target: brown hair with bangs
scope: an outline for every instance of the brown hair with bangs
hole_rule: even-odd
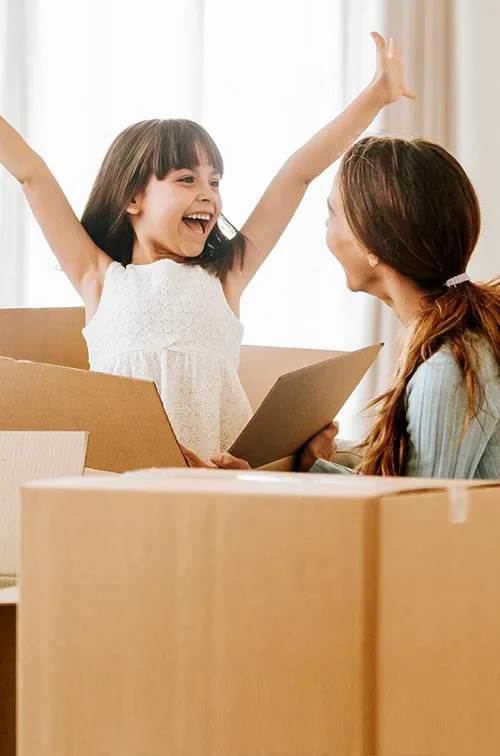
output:
[[[98,247],[112,258],[125,266],[131,263],[135,235],[126,210],[134,195],[145,189],[152,175],[161,181],[171,170],[192,169],[200,164],[200,151],[219,173],[223,174],[223,160],[215,143],[203,127],[194,122],[183,119],[154,119],[133,124],[118,135],[108,150],[95,181],[81,219],[82,225]],[[242,263],[246,239],[222,215],[207,239],[204,249],[198,257],[186,259],[186,263],[199,265],[213,273],[223,280],[228,271],[236,264]]]
[[[500,285],[498,280],[485,284],[466,282],[456,287],[445,287],[446,280],[465,272],[480,233],[480,211],[477,197],[470,181],[458,161],[442,147],[429,141],[370,137],[358,141],[344,156],[337,178],[343,211],[352,234],[362,247],[418,286],[422,292],[422,307],[411,324],[392,387],[369,405],[380,407],[377,419],[362,446],[366,452],[359,472],[374,475],[406,475],[409,445],[406,412],[406,390],[410,380],[420,366],[445,345],[449,347],[463,376],[468,396],[468,408],[464,423],[464,436],[471,420],[484,398],[477,347],[480,340],[489,347],[500,368]]]

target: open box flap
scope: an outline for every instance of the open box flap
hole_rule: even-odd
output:
[[[252,467],[258,467],[296,453],[305,443],[333,420],[375,359],[382,346],[378,344],[350,353],[343,353],[326,361],[309,366],[282,376],[275,384],[230,450],[232,454],[247,460]]]

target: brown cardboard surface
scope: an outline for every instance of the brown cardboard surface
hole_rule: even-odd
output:
[[[54,756],[128,752],[200,754],[349,754],[377,756],[497,753],[500,743],[497,716],[500,621],[497,598],[500,575],[498,544],[500,482],[397,479],[179,469],[38,482],[27,485],[23,494],[23,599],[20,634],[22,752]]]
[[[24,362],[0,357],[0,430],[29,430],[33,431],[82,430],[89,432],[87,467],[118,472],[139,468],[184,465],[184,460],[164,411],[159,395],[153,383],[94,372],[32,362]]]
[[[0,309],[0,355],[21,360],[26,360],[84,369],[88,369],[88,355],[85,340],[81,332],[85,322],[84,307],[66,307],[64,308],[16,308]],[[283,374],[337,355],[339,352],[320,350],[251,346],[243,345],[241,351],[239,375],[254,411],[259,406],[276,380]]]
[[[26,360],[84,369],[88,369],[88,358],[86,344],[81,331],[85,322],[84,307],[66,307],[64,308],[0,308],[0,355],[20,360]]]
[[[263,401],[276,381],[284,374],[318,363],[339,355],[342,352],[311,349],[307,349],[276,347],[269,347],[243,344],[240,355],[239,376],[254,411],[256,411]]]
[[[258,469],[266,471],[287,472],[292,472],[296,470],[298,465],[298,455],[291,455],[289,456],[269,463],[265,465],[260,466]]]
[[[500,753],[500,604],[498,599],[500,582],[500,482],[494,487],[470,488],[467,501],[457,501],[444,492],[431,492],[418,496],[410,493],[401,499],[383,499],[380,508],[379,584],[378,595],[378,755],[411,754],[467,756]],[[457,504],[463,515],[456,517]]]
[[[20,752],[46,756],[102,754],[179,754],[183,756],[254,754],[337,754],[356,756],[372,754],[373,732],[372,684],[372,640],[367,630],[372,612],[373,508],[368,498],[330,497],[334,486],[316,485],[305,476],[282,476],[251,472],[249,478],[199,471],[178,470],[171,479],[157,474],[133,474],[29,485],[23,493],[23,579],[20,612]]]
[[[81,370],[69,370],[67,365],[83,366],[87,364],[85,343],[81,331],[84,320],[83,308],[0,310],[0,353],[5,352],[7,357],[30,359],[38,362],[14,361],[0,358],[0,378],[2,389],[0,400],[0,430],[87,430],[90,434],[87,467],[115,472],[148,467],[184,466],[185,463],[153,383]],[[241,373],[243,384],[255,405],[278,379],[234,447],[234,453],[247,459],[256,468],[273,462],[273,469],[292,470],[290,459],[306,441],[332,419],[373,361],[381,345],[377,345],[355,353],[344,353],[268,347],[243,347]],[[321,363],[310,365],[313,359],[323,359]],[[324,356],[333,354],[337,356],[326,361]]]
[[[382,345],[375,345],[350,353],[343,353],[326,361],[297,370],[280,377],[230,450],[236,456],[245,459],[255,468],[294,454],[313,436],[333,420],[376,357]]]

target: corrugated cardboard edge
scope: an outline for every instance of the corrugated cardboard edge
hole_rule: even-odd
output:
[[[4,590],[8,590],[17,585],[17,578],[11,575],[0,575],[0,593]],[[2,603],[1,601],[0,599],[0,603]]]
[[[0,523],[0,586],[12,585],[9,579],[15,581],[19,556],[19,514],[20,510],[19,491],[23,483],[33,480],[55,477],[82,475],[84,468],[88,443],[88,433],[84,431],[0,431],[0,494],[1,500]]]

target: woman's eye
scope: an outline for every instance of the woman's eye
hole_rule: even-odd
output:
[[[220,180],[218,179],[212,181],[211,184],[213,187],[218,188],[220,185]]]
[[[179,179],[181,182],[192,183],[194,182],[194,178],[191,176],[187,176],[180,179]]]

